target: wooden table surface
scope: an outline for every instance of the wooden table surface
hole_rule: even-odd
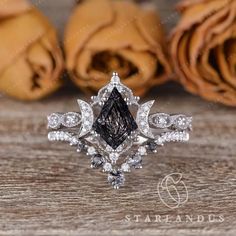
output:
[[[181,112],[194,116],[194,123],[190,141],[186,144],[170,144],[159,150],[158,154],[145,157],[143,169],[135,171],[128,175],[125,187],[117,191],[112,189],[106,182],[106,175],[98,171],[89,168],[89,161],[87,157],[76,153],[74,149],[65,144],[47,142],[46,115],[54,111],[61,111],[78,110],[76,98],[85,96],[77,91],[61,91],[52,97],[39,102],[29,103],[18,102],[2,96],[0,102],[0,235],[133,235],[236,235],[236,128],[236,109],[210,103],[184,92],[180,86],[169,84],[153,90],[145,100],[157,97],[155,109],[165,112],[177,113]],[[166,194],[163,202],[158,193],[157,186],[164,177],[173,173],[180,173],[188,191],[188,200],[178,208],[167,207],[164,203],[170,195]],[[54,1],[34,1],[57,24],[61,33],[67,15],[74,1]],[[171,13],[171,7],[175,1],[161,0],[157,2],[169,28],[174,23],[175,13]],[[181,187],[180,196],[186,192]],[[193,222],[185,219],[192,216]],[[201,223],[196,220],[205,217]],[[168,216],[170,221],[164,221]],[[154,220],[160,216],[161,220]]]

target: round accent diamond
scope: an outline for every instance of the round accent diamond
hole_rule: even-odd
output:
[[[140,124],[142,127],[146,126],[147,122],[146,124],[146,121],[141,121]]]
[[[136,121],[138,125],[139,129],[139,131],[147,137],[152,138],[154,138],[154,135],[152,133],[148,123],[148,116],[151,108],[154,102],[154,100],[145,103],[141,105],[140,106],[137,112]]]
[[[151,124],[158,128],[167,128],[171,126],[171,120],[170,115],[163,113],[157,113],[159,114],[155,114],[151,116],[150,117],[149,119]]]
[[[91,114],[89,112],[85,112],[84,115],[84,117],[90,117]]]
[[[119,84],[120,83],[120,79],[118,75],[118,73],[114,72],[113,75],[112,79],[111,77],[111,82],[114,84]]]
[[[142,112],[141,111],[140,116],[141,118],[145,118],[146,117],[146,113]]]
[[[110,163],[106,162],[103,166],[103,168],[104,172],[108,172],[112,171],[112,165]]]
[[[70,140],[70,145],[73,146],[78,144],[78,140],[77,137],[72,137]]]
[[[119,154],[114,152],[110,154],[109,157],[113,164],[114,163],[115,164],[119,157]]]
[[[119,187],[123,186],[125,181],[125,179],[124,175],[121,171],[117,170],[115,170],[111,171],[108,175],[108,181],[115,189],[119,189]]]
[[[89,148],[88,146],[87,153],[88,155],[92,155],[96,154],[96,149],[94,147],[90,146]]]
[[[127,163],[123,163],[121,166],[121,170],[124,172],[130,172],[130,165]]]
[[[49,116],[48,117],[48,127],[54,129],[59,128],[61,123],[60,122],[60,115],[55,113],[54,113]]]
[[[62,118],[62,124],[67,127],[70,127],[68,128],[78,125],[80,122],[80,118],[79,114],[78,114],[74,112],[67,112],[69,113],[64,114]]]
[[[187,116],[181,115],[177,117],[174,122],[174,126],[179,129],[183,130],[188,128],[190,126],[191,120],[186,117]]]
[[[189,133],[185,132],[184,134],[183,132],[183,136],[182,140],[185,142],[189,141]]]
[[[140,155],[146,155],[147,153],[146,152],[146,148],[144,146],[140,146],[142,147],[139,147],[138,152]]]

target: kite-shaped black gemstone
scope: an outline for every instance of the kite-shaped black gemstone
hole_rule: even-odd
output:
[[[109,144],[114,150],[127,139],[126,138],[130,135],[132,131],[136,130],[138,127],[131,113],[130,112],[128,107],[122,96],[119,92],[116,87],[112,91],[108,99],[103,106],[100,114],[93,125],[94,130],[101,136],[101,138],[105,140],[107,144]]]

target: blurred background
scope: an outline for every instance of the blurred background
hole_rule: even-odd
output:
[[[75,4],[80,1],[74,0],[56,0],[58,1],[50,0],[31,0],[32,3],[37,7],[43,11],[45,15],[49,17],[49,18],[54,24],[58,30],[61,40],[63,35],[64,29],[67,22],[67,20]],[[164,24],[167,30],[170,31],[170,29],[174,27],[174,26],[177,22],[178,18],[178,14],[174,10],[175,4],[179,1],[177,0],[148,0],[144,1],[140,0],[142,1],[135,1],[139,3],[147,2],[156,5],[157,9],[161,9],[157,12],[160,14],[161,18],[162,24]]]

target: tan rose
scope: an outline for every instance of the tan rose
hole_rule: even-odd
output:
[[[61,84],[59,77],[63,67],[62,54],[57,42],[55,29],[41,13],[26,1],[22,0],[0,0],[0,83],[0,92],[4,93],[21,100],[33,100],[42,98],[58,89]]]
[[[171,47],[171,52],[175,69],[178,75],[178,79],[188,91],[199,95],[208,100],[221,103],[232,106],[236,106],[236,0],[185,0],[180,3],[179,8],[181,15],[181,19],[174,31],[172,36]]]
[[[153,9],[144,9],[133,3],[128,1],[96,0],[86,0],[76,6],[74,11],[68,23],[65,35],[65,41],[66,63],[72,79],[77,86],[84,90],[97,90],[103,86],[108,80],[113,71],[118,72],[124,83],[135,90],[136,94],[142,94],[154,85],[161,84],[166,81],[171,71],[167,57],[162,27],[159,18]]]

